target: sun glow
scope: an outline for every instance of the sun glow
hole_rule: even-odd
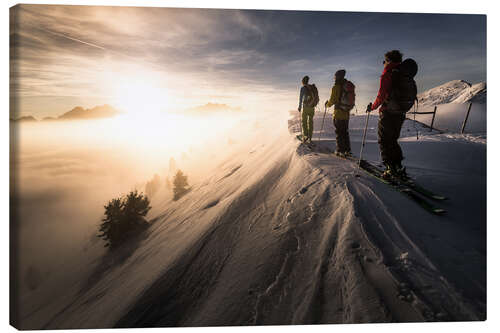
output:
[[[166,78],[158,73],[144,68],[130,68],[125,70],[115,71],[103,74],[105,78],[103,81],[106,86],[105,90],[109,91],[111,96],[111,104],[127,114],[134,115],[134,114],[148,117],[177,109],[175,104],[174,99],[169,92],[168,85],[170,78]]]
[[[145,80],[139,79],[132,81],[121,82],[117,84],[115,98],[117,107],[127,113],[132,114],[141,114],[145,115],[156,114],[160,112],[165,111],[174,107],[168,103],[170,103],[169,96],[166,89],[162,89]]]
[[[97,121],[93,123],[91,133],[98,133],[100,144],[108,143],[116,147],[120,146],[128,150],[139,151],[157,156],[167,152],[175,152],[179,153],[192,146],[202,145],[212,140],[216,142],[225,140],[221,135],[233,127],[239,116],[233,114],[219,115],[212,114],[200,115],[182,113],[184,109],[193,103],[192,99],[187,101],[184,93],[178,96],[171,93],[178,90],[179,85],[187,83],[179,77],[172,75],[167,77],[164,72],[157,72],[147,67],[131,64],[113,65],[109,71],[101,73],[100,82],[105,92],[110,96],[110,104],[122,112],[119,116],[106,120]],[[201,105],[207,101],[199,101]],[[81,128],[74,128],[75,132]],[[173,87],[174,82],[178,85]],[[84,138],[85,133],[81,133]]]

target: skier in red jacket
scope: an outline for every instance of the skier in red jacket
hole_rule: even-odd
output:
[[[380,106],[378,128],[378,141],[382,159],[386,168],[384,172],[383,176],[387,178],[394,176],[406,176],[405,168],[403,168],[401,163],[403,159],[402,151],[400,146],[397,141],[400,135],[401,128],[406,117],[405,112],[389,112],[387,108],[387,103],[391,97],[392,87],[392,70],[402,62],[402,55],[400,51],[396,50],[392,50],[385,54],[384,69],[381,76],[379,92],[374,102],[369,104],[367,108],[368,112],[375,110]]]

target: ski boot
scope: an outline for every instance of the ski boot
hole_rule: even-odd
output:
[[[346,151],[345,153],[344,151],[344,156],[347,157],[352,157],[353,156],[351,152],[352,151]]]
[[[406,168],[401,165],[401,163],[393,164],[385,163],[386,168],[382,175],[383,178],[388,180],[394,178],[404,181],[408,180],[409,178],[406,172]]]
[[[404,167],[399,163],[394,166],[394,171],[395,175],[394,176],[404,181],[408,180],[409,178],[406,172],[406,167]]]
[[[387,163],[385,163],[385,166],[386,168],[382,174],[382,178],[389,180],[396,176],[396,170],[395,166]]]
[[[345,158],[345,156],[344,152],[337,151],[336,150],[334,154],[339,157],[341,158]]]

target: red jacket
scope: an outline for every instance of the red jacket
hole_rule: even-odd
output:
[[[380,82],[380,86],[378,94],[375,100],[372,105],[372,110],[376,110],[381,104],[380,113],[386,109],[386,106],[382,104],[387,100],[390,95],[392,88],[392,69],[399,65],[401,63],[389,63],[384,69],[381,76]]]

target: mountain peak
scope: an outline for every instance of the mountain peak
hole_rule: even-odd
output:
[[[464,80],[453,80],[426,91],[418,95],[419,104],[424,105],[434,105],[452,103],[466,103],[470,102],[479,103],[486,103],[486,82],[481,82],[476,84],[472,84]]]
[[[81,119],[105,118],[114,116],[114,115],[118,114],[118,111],[108,104],[96,106],[90,109],[85,109],[80,106],[78,106],[58,117],[58,119],[66,120]]]
[[[448,85],[450,86],[459,85],[465,85],[470,87],[472,84],[464,80],[452,80],[440,86],[444,86]]]

